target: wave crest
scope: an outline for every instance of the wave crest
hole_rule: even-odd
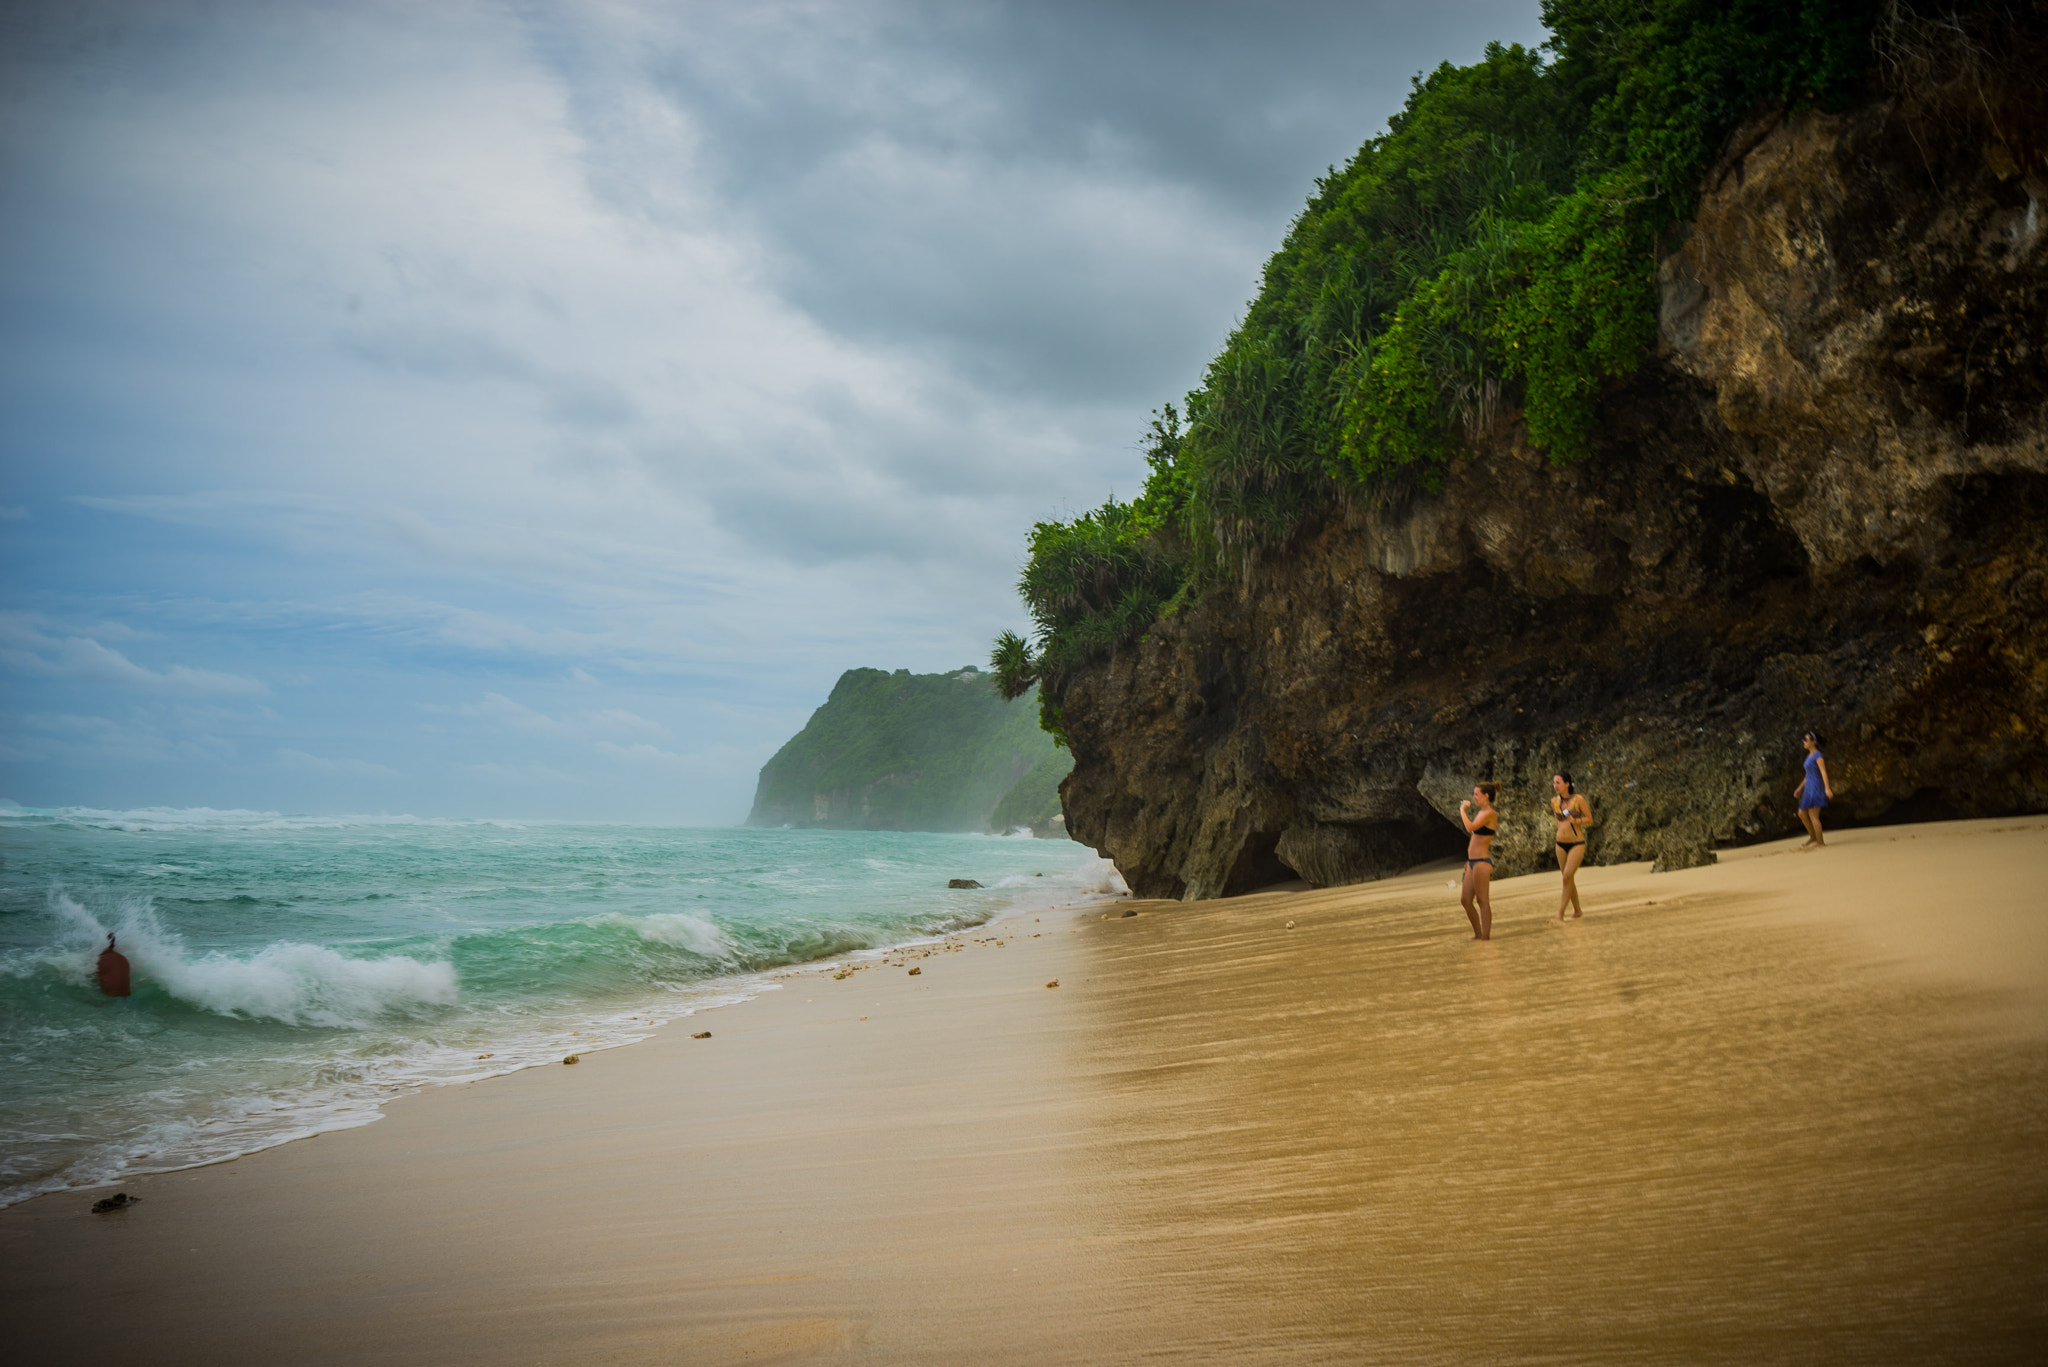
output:
[[[392,1017],[417,1016],[455,1005],[460,991],[453,964],[394,955],[354,959],[322,945],[277,941],[246,957],[219,952],[191,955],[178,936],[163,929],[147,901],[126,901],[115,925],[108,926],[67,893],[52,892],[50,904],[70,940],[83,946],[58,955],[53,965],[75,981],[91,982],[95,958],[111,929],[131,963],[138,989],[156,987],[189,1006],[225,1016],[273,1020],[287,1025],[361,1029]]]
[[[689,951],[704,957],[722,962],[731,962],[734,958],[734,949],[729,937],[711,922],[684,913],[654,913],[632,923],[635,930],[645,939]]]

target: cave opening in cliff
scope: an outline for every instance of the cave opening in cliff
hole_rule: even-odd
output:
[[[1840,827],[1920,824],[1978,817],[1986,814],[1976,803],[1963,799],[1946,788],[1922,787],[1869,820],[1842,819],[1834,823]]]
[[[1796,535],[1775,517],[1770,499],[1752,487],[1736,486],[1700,488],[1693,499],[1703,535],[1698,552],[1701,564],[1723,595],[1731,597],[1752,594],[1770,582],[1801,577],[1810,571],[1808,558]]]
[[[1949,521],[1958,538],[1954,551],[1966,564],[1981,565],[1996,551],[2034,544],[2037,529],[2048,524],[2048,474],[2033,472],[2008,472],[1995,475],[1975,474],[1955,481]]]
[[[1299,877],[1297,871],[1282,861],[1277,853],[1281,832],[1254,831],[1246,839],[1224,882],[1223,895],[1232,896],[1295,880]]]

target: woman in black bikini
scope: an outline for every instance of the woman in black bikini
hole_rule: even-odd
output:
[[[1553,776],[1554,796],[1550,805],[1557,825],[1555,838],[1558,862],[1563,875],[1563,888],[1557,919],[1562,922],[1568,907],[1574,920],[1583,916],[1575,878],[1587,850],[1584,830],[1593,820],[1588,801],[1583,795],[1576,794],[1568,774],[1560,772]]]
[[[1477,940],[1490,940],[1491,919],[1490,898],[1490,881],[1493,865],[1490,855],[1490,846],[1498,831],[1498,817],[1493,805],[1497,792],[1497,784],[1482,783],[1474,787],[1473,799],[1461,802],[1461,819],[1470,836],[1461,900]],[[1479,806],[1476,812],[1472,810],[1475,800]]]

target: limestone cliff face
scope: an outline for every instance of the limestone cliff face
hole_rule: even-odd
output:
[[[1694,225],[1662,262],[1660,355],[1605,405],[1599,451],[1579,466],[1553,469],[1510,422],[1436,494],[1335,513],[1259,566],[1250,586],[1158,623],[1149,639],[1076,676],[1061,700],[1077,767],[1061,789],[1073,834],[1113,859],[1139,896],[1212,897],[1299,875],[1319,885],[1364,880],[1463,847],[1451,817],[1476,780],[1502,782],[1501,874],[1530,871],[1547,855],[1549,774],[1568,768],[1595,805],[1592,860],[1699,864],[1712,846],[1792,833],[1802,731],[1823,730],[1837,793],[1833,821],[1994,814],[2048,809],[2048,143],[2024,116],[1968,122],[1925,102],[1884,98],[1842,115],[1811,113],[1757,123],[1710,178]]]

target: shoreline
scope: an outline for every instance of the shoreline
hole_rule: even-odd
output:
[[[907,969],[791,966],[777,991],[686,1018],[627,1048],[399,1098],[378,1123],[123,1184],[142,1205],[93,1217],[85,1190],[42,1196],[0,1212],[0,1242],[20,1270],[2,1292],[31,1362],[206,1361],[957,1362],[1088,1362],[1156,1356],[1219,1361],[1805,1361],[1816,1351],[1894,1361],[2019,1361],[2048,1325],[2048,1099],[2048,928],[2038,914],[2048,870],[2048,817],[1831,832],[1828,850],[1788,859],[1790,841],[1723,852],[1719,865],[1658,875],[1634,864],[1582,871],[1587,920],[1554,926],[1555,873],[1495,883],[1496,939],[1471,943],[1444,865],[1373,884],[1218,900],[1026,911],[948,938]],[[76,1341],[79,1323],[105,1326],[104,1344]]]
[[[670,986],[641,1003],[566,1013],[553,1023],[534,1022],[523,1032],[493,1042],[487,1057],[506,1053],[510,1066],[444,1073],[409,1082],[377,1084],[373,1095],[318,1098],[292,1096],[279,1103],[304,1121],[231,1151],[162,1163],[146,1158],[110,1177],[17,1191],[0,1191],[0,1212],[46,1197],[107,1191],[144,1178],[198,1170],[251,1157],[278,1147],[377,1124],[394,1103],[449,1087],[461,1087],[559,1065],[565,1053],[596,1055],[648,1042],[659,1031],[702,1014],[743,1004],[778,990],[785,980],[808,970],[881,959],[909,948],[969,934],[1005,918],[1044,912],[1049,909],[1012,902],[987,917],[954,930],[886,945],[838,951],[823,957],[733,972]],[[1128,898],[1128,893],[1080,894],[1105,903]],[[1024,889],[997,884],[981,891],[1018,894]],[[586,1033],[599,1036],[596,1043],[577,1043]]]

